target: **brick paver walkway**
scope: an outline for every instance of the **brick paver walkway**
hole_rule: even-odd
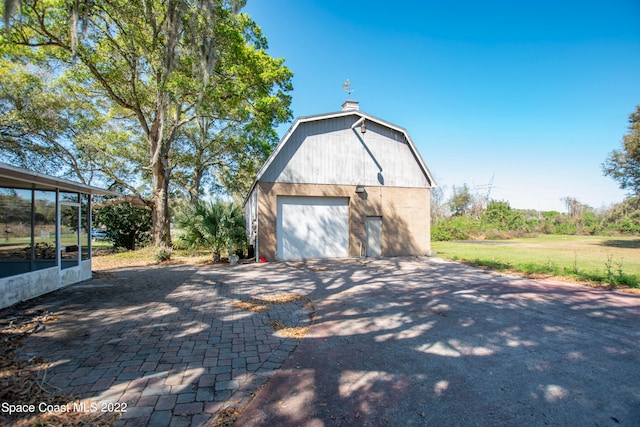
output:
[[[278,321],[287,326],[309,326],[312,310],[305,299],[283,304],[266,304],[268,311],[253,312],[234,307],[231,302],[295,293],[306,295],[313,286],[298,278],[294,280],[284,271],[263,263],[230,267],[209,267],[177,266],[123,269],[69,287],[29,302],[29,309],[53,312],[59,320],[47,323],[46,329],[25,339],[20,357],[41,356],[52,364],[47,372],[47,382],[62,392],[81,396],[93,402],[127,404],[118,425],[183,426],[207,425],[220,410],[228,406],[239,407],[245,405],[252,396],[282,364],[296,347],[300,340],[283,337],[270,326],[270,321]]]
[[[118,422],[120,426],[207,426],[226,406],[239,407],[251,400],[236,424],[243,426],[388,425],[640,425],[640,332],[634,327],[640,318],[639,297],[547,280],[540,281],[494,273],[448,261],[409,257],[372,260],[349,259],[214,267],[173,266],[127,269],[60,290],[25,304],[19,309],[51,311],[59,318],[21,341],[20,357],[40,356],[52,363],[47,372],[47,383],[96,402],[127,404],[127,411]],[[313,325],[301,344],[274,331],[270,325],[308,326],[313,309]],[[308,298],[284,304],[264,304],[268,297],[297,293]],[[233,301],[249,301],[270,309],[257,312],[247,311]],[[310,299],[315,305],[312,310],[305,304]]]

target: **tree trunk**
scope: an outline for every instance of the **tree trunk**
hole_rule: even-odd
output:
[[[199,193],[203,175],[203,170],[195,165],[194,170],[193,176],[191,184],[188,189],[190,198],[190,204],[196,204],[200,199],[200,193]]]
[[[169,181],[168,170],[166,163],[167,157],[152,166],[153,176],[153,200],[154,204],[152,212],[152,216],[153,226],[152,230],[153,234],[153,244],[157,246],[171,247],[170,225],[169,202],[168,198],[169,192]]]
[[[153,199],[152,216],[152,237],[154,246],[171,247],[169,203],[169,187],[170,175],[169,160],[170,142],[164,135],[165,118],[166,98],[166,94],[160,94],[157,104],[156,115],[148,135],[151,164],[153,186],[152,201]]]

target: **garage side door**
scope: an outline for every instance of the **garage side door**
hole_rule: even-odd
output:
[[[277,246],[278,258],[283,260],[292,259],[348,257],[349,231],[349,221],[348,198],[300,197],[278,197],[277,217]]]

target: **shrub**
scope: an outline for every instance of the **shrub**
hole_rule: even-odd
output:
[[[192,248],[201,246],[206,247],[212,252],[215,261],[219,261],[221,253],[227,246],[242,245],[246,242],[245,225],[242,212],[236,205],[219,201],[206,203],[202,202],[188,206],[183,214],[179,216],[178,221],[184,232],[178,239],[178,245],[187,248]]]
[[[632,197],[615,206],[603,221],[605,231],[609,233],[618,233],[635,235],[640,234],[640,197]]]
[[[476,220],[467,216],[458,216],[449,218],[435,224],[432,228],[431,233],[432,240],[437,241],[462,240],[467,240],[478,235],[480,230],[479,221]]]
[[[520,211],[512,209],[509,203],[505,201],[498,201],[492,200],[488,205],[482,216],[482,223],[484,228],[488,230],[493,229],[500,231],[513,231],[517,232],[521,231],[525,231],[527,224],[525,220],[524,214]]]
[[[155,258],[157,262],[165,262],[170,260],[172,252],[171,248],[165,247],[160,247],[157,251],[155,255]]]
[[[128,203],[121,203],[97,208],[94,214],[94,224],[100,224],[106,226],[107,239],[113,242],[114,248],[124,248],[130,250],[134,250],[137,246],[145,244],[151,241],[152,218],[150,209],[141,208]]]

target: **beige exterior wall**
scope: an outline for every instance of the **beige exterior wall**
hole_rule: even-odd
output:
[[[356,194],[354,185],[295,184],[259,182],[257,186],[258,196],[258,256],[265,257],[269,260],[275,260],[277,252],[277,196],[325,197],[349,197],[349,256],[356,257],[360,255],[361,246],[364,255],[366,242],[365,229],[365,216],[382,216],[382,256],[419,255],[430,254],[430,188],[366,187],[366,195]]]

